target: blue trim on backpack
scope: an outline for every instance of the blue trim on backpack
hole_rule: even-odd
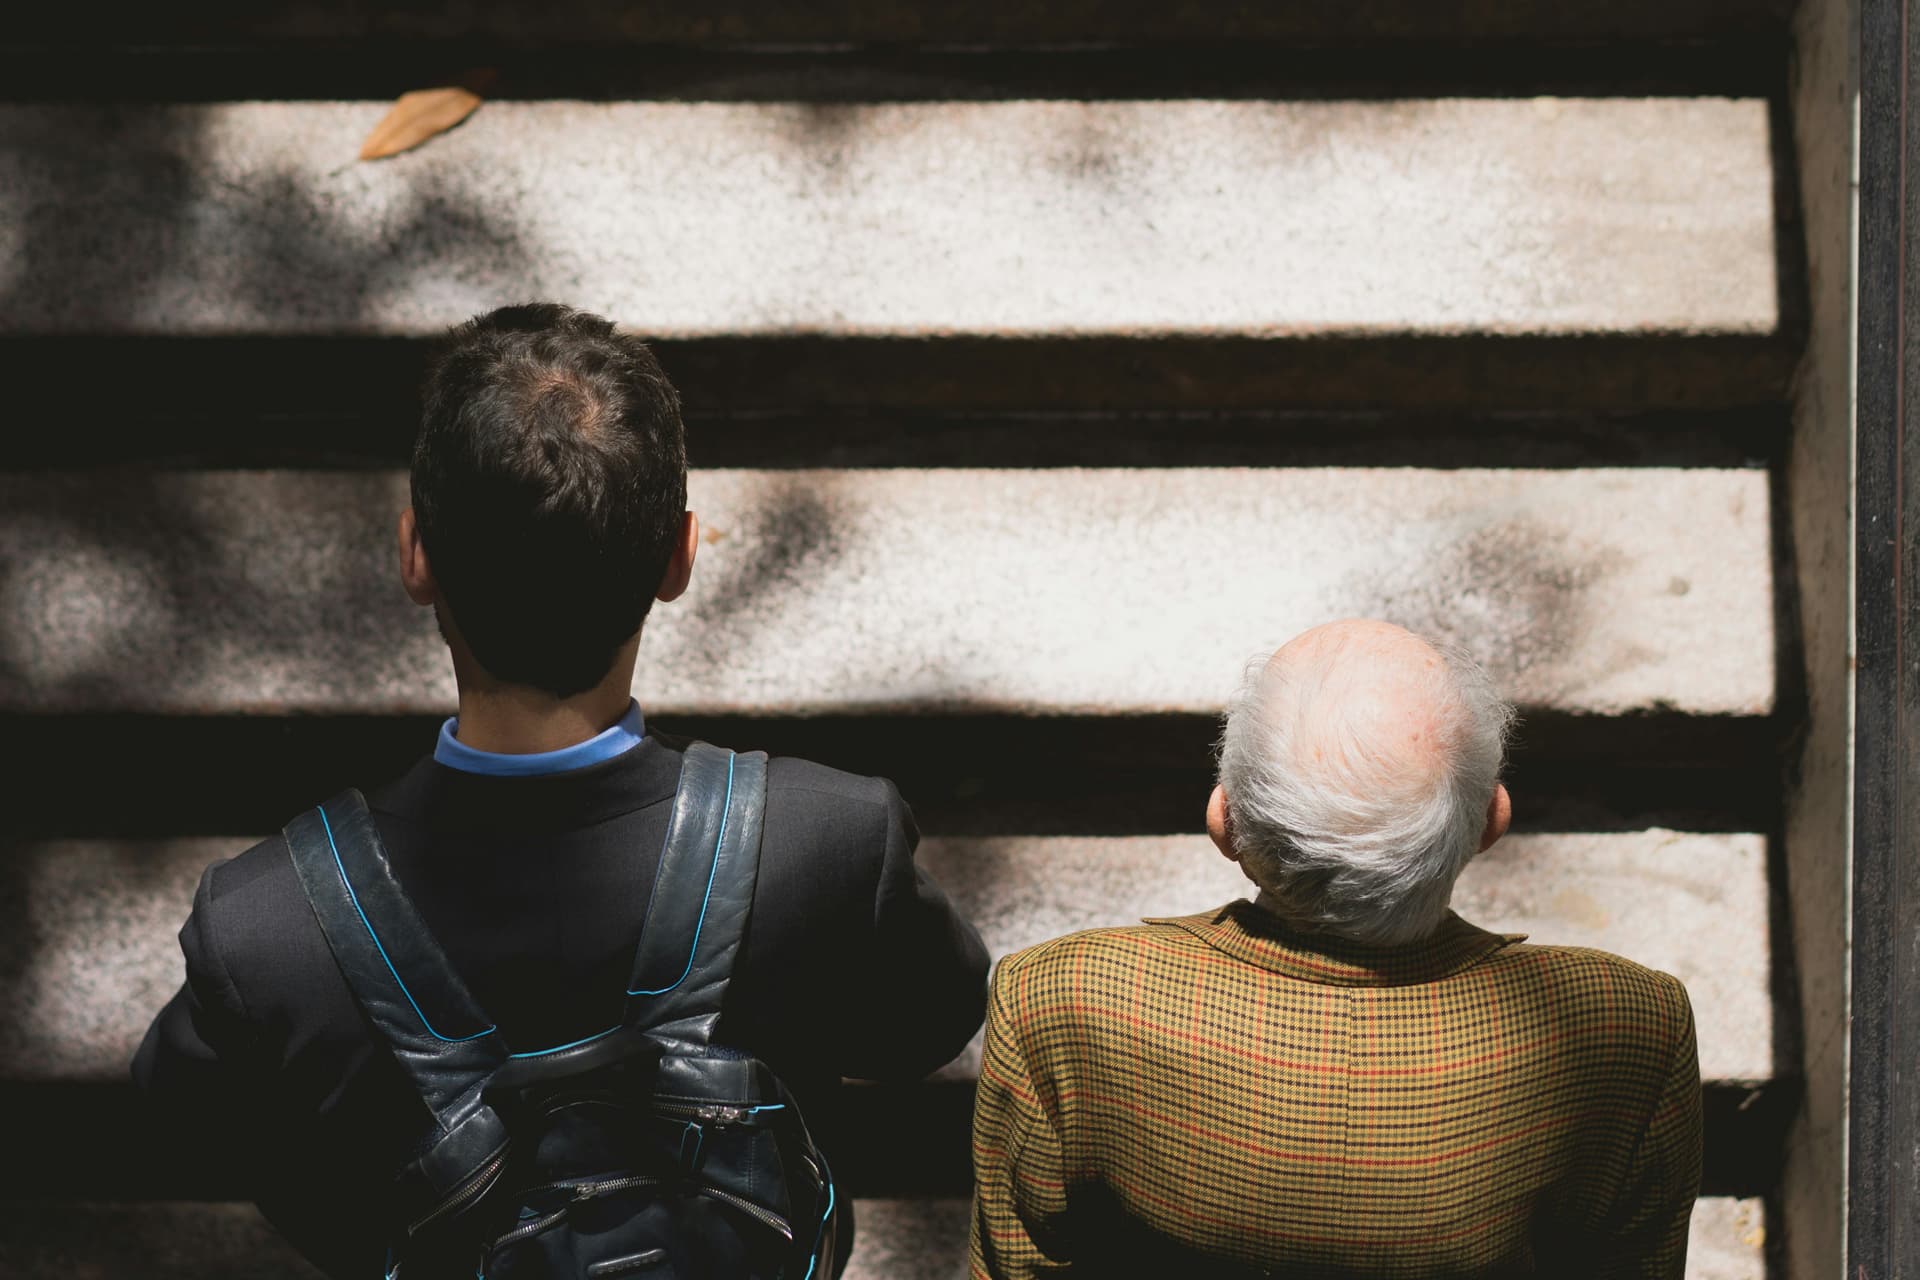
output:
[[[397,971],[362,907],[339,854],[324,807],[317,807],[340,876],[358,915],[392,976],[428,1033],[436,1039],[448,1043],[460,1043],[477,1039],[493,1033],[496,1027],[492,1026],[466,1037],[451,1037],[440,1034],[430,1023]]]
[[[707,888],[689,952],[686,967],[680,977],[666,987],[653,990],[630,990],[625,993],[629,996],[658,996],[676,989],[691,972],[717,872],[718,862],[727,829],[734,778],[735,755],[729,752],[729,767],[726,798]]]
[[[508,1058],[531,1058],[559,1052],[598,1040],[621,1028],[617,1025],[574,1041],[539,1050],[513,1053],[508,1054]]]
[[[808,1269],[803,1280],[810,1280],[816,1268],[827,1222],[831,1220],[835,1205],[835,1191],[830,1168],[826,1168],[826,1182],[828,1193],[828,1202],[816,1232],[816,1239]],[[822,1155],[823,1164],[824,1168],[824,1155]]]

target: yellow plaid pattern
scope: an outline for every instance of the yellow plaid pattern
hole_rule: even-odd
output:
[[[1296,933],[1244,900],[1208,914],[1071,935],[1007,957],[994,975],[972,1141],[976,1186],[970,1249],[975,1280],[1021,1280],[1033,1276],[1249,1274],[1326,1277],[1681,1277],[1700,1170],[1700,1089],[1691,1006],[1679,981],[1600,951],[1546,946],[1483,931],[1452,915],[1431,939],[1410,947],[1370,947]]]

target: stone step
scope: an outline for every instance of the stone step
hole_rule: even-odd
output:
[[[1488,928],[1529,933],[1535,942],[1603,947],[1677,975],[1688,987],[1695,1006],[1703,1077],[1711,1081],[1767,1083],[1790,1058],[1778,1056],[1765,839],[1759,835],[1656,832],[1514,836],[1468,867],[1455,902],[1462,914]],[[236,839],[152,842],[56,841],[20,845],[0,859],[4,899],[20,905],[24,925],[0,935],[0,1025],[0,1081],[115,1081],[121,1079],[146,1024],[182,980],[175,938],[203,866],[248,844]],[[1246,881],[1200,837],[928,839],[920,859],[974,921],[995,957],[1074,930],[1213,908],[1248,891]],[[970,1081],[979,1061],[973,1047],[943,1074],[948,1081]]]
[[[1212,786],[1212,749],[1220,731],[1217,714],[1028,715],[899,713],[786,716],[653,715],[648,725],[664,733],[808,758],[854,773],[890,776],[911,804],[923,832],[944,835],[1133,835],[1193,830],[1195,800]],[[163,839],[183,833],[273,829],[316,799],[352,785],[371,786],[400,774],[431,748],[443,717],[431,715],[136,715],[106,711],[78,714],[0,713],[0,740],[33,744],[9,763],[9,828],[17,837]],[[1535,707],[1520,725],[1508,774],[1517,831],[1629,831],[1658,827],[1707,832],[1770,831],[1780,819],[1778,750],[1787,728],[1781,717],[1693,716],[1671,711],[1618,717],[1562,713]],[[145,767],[115,780],[112,804],[102,804],[93,764],[103,742]]]
[[[790,334],[659,340],[653,344],[692,413],[738,420],[797,410],[840,420],[856,415],[939,413],[1269,412],[1277,407],[1404,414],[1657,412],[1754,414],[1759,423],[1778,421],[1800,344],[1791,336],[1647,332],[1575,335],[1316,333],[1283,339],[1215,334],[1153,334],[1007,338],[967,335],[862,338]],[[89,385],[92,394],[73,407],[72,426],[95,433],[105,450],[82,461],[178,441],[189,451],[194,433],[224,435],[328,458],[325,433],[339,431],[347,458],[405,456],[417,419],[417,393],[433,343],[428,338],[7,336],[0,331],[0,379],[30,390]],[[44,441],[9,439],[1,465],[42,452]],[[967,452],[953,460],[969,465],[996,455]]]
[[[178,1129],[161,1124],[129,1084],[90,1082],[0,1083],[0,1122],[12,1139],[14,1160],[0,1167],[0,1199],[37,1196],[56,1186],[76,1198],[127,1200],[174,1199],[221,1200],[245,1196],[237,1171],[211,1150],[183,1144]],[[968,1133],[974,1099],[973,1082],[935,1081],[899,1086],[856,1086],[807,1117],[818,1139],[832,1154],[837,1176],[851,1196],[965,1196],[970,1186]],[[1801,1101],[1797,1079],[1757,1083],[1707,1081],[1702,1085],[1705,1195],[1770,1195],[1780,1174],[1786,1129]]]
[[[1224,703],[1247,656],[1321,620],[1363,613],[1458,637],[1527,709],[1590,718],[1656,713],[1738,723],[1773,709],[1775,638],[1768,476],[1764,471],[1697,468],[1547,471],[1383,469],[697,471],[690,486],[706,532],[692,592],[651,620],[636,691],[649,713],[765,716],[971,714],[1126,716],[1213,713]],[[404,479],[391,473],[105,472],[0,475],[1,712],[202,714],[428,713],[451,707],[452,680],[433,624],[393,584],[390,518],[406,502]]]
[[[937,410],[729,411],[690,401],[685,408],[690,463],[699,469],[994,467],[1010,469],[1145,467],[1399,467],[1403,468],[1768,467],[1785,457],[1790,430],[1786,403],[1694,412],[1347,410],[945,412]],[[242,416],[212,403],[196,413],[155,413],[152,404],[128,404],[112,418],[89,397],[85,430],[13,433],[0,448],[0,472],[133,466],[178,469],[370,469],[408,466],[418,418],[413,390],[396,386],[392,400]],[[96,348],[92,368],[113,364],[144,340],[107,341],[110,358]],[[84,358],[86,340],[63,344],[70,358]],[[0,341],[0,363],[25,348]],[[192,359],[193,343],[170,348]],[[44,368],[20,376],[47,377]]]
[[[997,396],[1073,402],[1054,382],[1114,368],[1114,344],[1155,348],[1147,372],[1118,375],[1164,397],[1172,384],[1263,368],[1257,393],[1310,383],[1322,340],[1345,342],[1348,368],[1409,363],[1400,380],[1460,381],[1440,352],[1407,360],[1404,342],[1521,344],[1475,358],[1492,371],[1545,343],[1561,377],[1615,361],[1615,383],[1674,376],[1649,367],[1680,340],[1702,344],[1693,360],[1763,378],[1748,400],[1771,399],[1792,352],[1782,341],[1774,180],[1764,98],[1665,97],[1336,101],[907,102],[857,104],[496,102],[429,147],[380,165],[352,162],[382,103],[250,103],[132,108],[0,106],[0,220],[10,224],[0,333],[19,336],[421,337],[508,297],[557,296],[686,345],[690,369],[718,360],[742,383],[817,388],[808,342],[865,344],[853,362],[898,363],[899,392],[936,398],[990,366],[1012,378]],[[1027,345],[1079,344],[1087,369],[1062,372]],[[1651,343],[1643,363],[1609,345]],[[198,380],[201,397],[222,395],[218,378]],[[1713,379],[1694,396],[1737,394]]]
[[[1224,3],[1148,4],[1133,0],[1060,0],[1043,6],[951,0],[869,0],[793,5],[774,0],[723,0],[692,7],[655,0],[549,0],[545,3],[363,5],[349,0],[300,0],[268,6],[200,3],[130,11],[103,25],[98,11],[46,5],[23,11],[7,37],[15,42],[66,41],[88,44],[191,44],[261,41],[333,45],[383,39],[629,44],[656,43],[1027,45],[1261,40],[1315,44],[1444,41],[1591,41],[1630,39],[1684,39],[1781,31],[1791,6],[1784,0],[1576,0],[1549,6],[1518,0],[1364,0],[1340,6]]]
[[[319,1280],[320,1273],[294,1254],[249,1204],[169,1202],[12,1201],[0,1203],[0,1270],[19,1280],[64,1280],[75,1275],[94,1277],[140,1276],[144,1280],[247,1280],[269,1274],[292,1280]],[[965,1199],[855,1199],[856,1247],[844,1280],[961,1280],[966,1274],[966,1245],[969,1207]],[[1687,1280],[1765,1280],[1765,1207],[1759,1199],[1707,1197],[1697,1203],[1690,1231]]]

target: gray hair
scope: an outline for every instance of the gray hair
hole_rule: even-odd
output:
[[[1427,640],[1444,660],[1419,677],[1435,711],[1439,765],[1429,776],[1382,786],[1379,753],[1362,739],[1365,723],[1318,705],[1318,686],[1332,675],[1332,661],[1275,664],[1254,660],[1229,708],[1219,746],[1219,780],[1226,793],[1233,844],[1246,874],[1263,889],[1267,903],[1296,925],[1375,945],[1405,943],[1425,937],[1442,922],[1459,872],[1478,850],[1515,714],[1482,668],[1457,645]]]

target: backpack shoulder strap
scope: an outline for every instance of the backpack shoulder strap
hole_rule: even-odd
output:
[[[687,751],[628,989],[625,1023],[660,1039],[701,1047],[710,1044],[752,905],[758,869],[765,798],[767,756],[761,752],[739,754],[696,741]]]
[[[467,990],[393,874],[375,825],[360,792],[350,789],[297,817],[283,832],[295,870],[336,963],[366,1016],[390,1045],[395,1057],[444,1132],[450,1132],[480,1106],[480,1086],[507,1055],[500,1035]]]

